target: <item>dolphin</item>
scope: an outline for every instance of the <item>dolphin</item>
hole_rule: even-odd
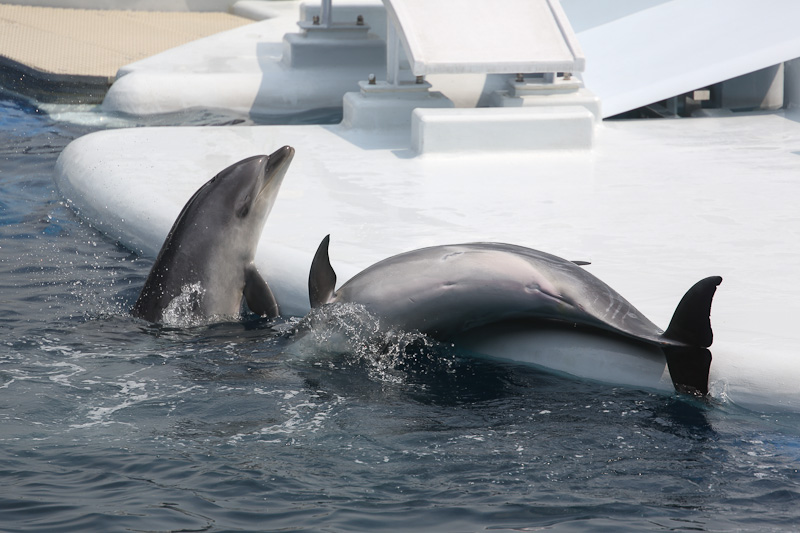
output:
[[[330,236],[326,236],[315,253],[309,276],[309,298],[312,309],[326,304],[353,303],[363,305],[367,311],[393,326],[406,330],[416,330],[438,340],[459,346],[460,339],[468,339],[470,332],[487,331],[487,326],[496,326],[494,332],[523,327],[537,328],[550,327],[564,331],[587,332],[626,339],[663,353],[676,391],[707,396],[711,354],[708,349],[713,339],[710,321],[711,302],[722,277],[714,276],[698,281],[682,298],[667,329],[661,330],[617,292],[574,262],[543,252],[515,245],[498,243],[473,243],[427,247],[394,256],[367,267],[335,291],[336,275],[330,263],[328,251]]]
[[[132,311],[133,316],[152,322],[170,322],[169,310],[200,320],[236,316],[240,313],[243,295],[251,312],[272,318],[279,314],[278,304],[268,285],[258,272],[253,262],[256,249],[263,227],[294,154],[293,147],[285,146],[268,156],[264,155],[249,157],[226,168],[198,189],[186,204],[174,223],[158,255]],[[186,321],[187,316],[179,316],[179,320]]]

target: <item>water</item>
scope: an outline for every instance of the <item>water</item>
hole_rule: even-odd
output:
[[[0,531],[529,531],[542,529],[558,531],[785,531],[800,528],[800,416],[795,413],[755,413],[731,404],[704,404],[676,396],[571,379],[520,366],[477,359],[413,335],[380,336],[363,317],[333,316],[297,341],[290,332],[302,324],[295,319],[269,321],[248,317],[239,322],[188,328],[157,328],[127,315],[149,270],[151,259],[138,257],[81,222],[61,201],[50,177],[57,155],[69,141],[97,127],[118,126],[116,119],[92,120],[84,126],[58,121],[31,105],[7,97],[0,100],[0,440]],[[168,118],[196,124],[230,123],[230,117],[204,114]]]

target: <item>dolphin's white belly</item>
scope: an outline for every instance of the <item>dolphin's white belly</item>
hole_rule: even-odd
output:
[[[513,324],[500,324],[475,329],[456,337],[455,344],[461,349],[465,349],[480,355],[534,365],[579,377],[623,385],[668,390],[673,388],[666,366],[666,360],[660,349],[654,345],[632,342],[622,337],[595,334],[582,330],[521,326]]]

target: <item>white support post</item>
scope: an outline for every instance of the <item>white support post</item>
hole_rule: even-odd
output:
[[[321,5],[321,9],[320,26],[326,28],[330,28],[332,24],[332,0],[322,0]]]
[[[387,82],[391,85],[397,86],[399,82],[400,45],[401,45],[399,36],[394,25],[391,20],[387,20],[387,40],[386,44],[387,60]]]

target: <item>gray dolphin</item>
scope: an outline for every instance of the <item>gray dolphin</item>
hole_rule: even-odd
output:
[[[153,322],[163,322],[168,308],[202,319],[237,316],[240,312],[243,295],[250,310],[263,316],[274,317],[279,313],[278,305],[270,289],[253,264],[255,252],[263,227],[294,154],[293,147],[285,146],[268,156],[263,155],[247,158],[226,168],[202,186],[186,204],[169,232],[132,311],[134,316]]]
[[[329,260],[327,235],[320,245],[313,260],[309,277],[309,295],[312,308],[331,303],[358,303],[379,318],[405,330],[417,330],[438,340],[459,344],[458,339],[487,326],[518,325],[534,327],[550,324],[554,327],[570,326],[578,330],[609,334],[659,348],[664,353],[676,391],[707,395],[711,354],[708,349],[713,339],[710,321],[710,310],[713,297],[722,277],[708,277],[694,285],[681,300],[666,331],[660,329],[613,289],[575,263],[543,252],[519,246],[496,243],[475,243],[429,247],[393,256],[365,269],[335,291],[336,277]]]

